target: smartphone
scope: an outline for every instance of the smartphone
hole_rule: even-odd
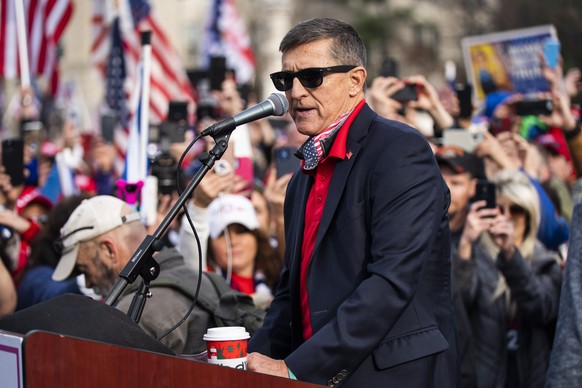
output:
[[[211,57],[209,71],[210,90],[222,90],[222,83],[224,82],[226,74],[226,58],[223,56],[215,56]]]
[[[485,208],[495,209],[496,205],[496,188],[495,183],[487,180],[478,180],[476,186],[476,192],[474,198],[474,202],[482,200],[486,202]]]
[[[413,83],[407,83],[404,88],[398,91],[390,97],[393,99],[400,102],[416,101],[418,98],[418,85]]]
[[[388,57],[384,59],[383,60],[380,67],[379,75],[385,77],[398,77],[398,63],[394,58]]]
[[[516,102],[514,105],[516,115],[521,116],[547,115],[551,115],[553,108],[553,104],[551,100],[524,100]]]
[[[24,142],[22,139],[16,138],[14,139],[6,139],[2,141],[2,165],[4,166],[5,172],[11,179],[11,186],[18,186],[23,184],[25,180],[24,171]]]
[[[112,144],[114,141],[114,136],[115,128],[117,124],[118,120],[117,115],[111,113],[107,113],[102,115],[100,120],[101,134],[106,144]]]
[[[470,118],[473,113],[472,90],[472,85],[468,84],[459,83],[455,85],[455,91],[457,98],[459,102],[459,118]]]
[[[173,122],[183,122],[181,121],[187,122],[188,114],[187,107],[188,109],[188,103],[185,101],[178,101],[172,100],[174,101],[169,101],[168,109],[168,113],[167,120]]]
[[[277,180],[283,176],[298,171],[301,165],[300,160],[293,154],[297,151],[297,147],[287,146],[282,147],[274,148],[274,160],[277,176]]]
[[[543,51],[544,57],[546,65],[551,68],[555,68],[558,64],[560,52],[560,43],[557,39],[553,38],[549,38],[544,42]]]
[[[169,101],[167,120],[162,124],[161,135],[172,143],[180,143],[185,141],[185,132],[187,128],[187,119],[188,115],[187,108],[187,102],[183,101]]]
[[[467,152],[474,152],[477,145],[483,140],[481,133],[477,134],[472,133],[468,130],[461,128],[449,128],[444,130],[443,129],[442,144],[444,146],[456,146],[462,149]]]
[[[20,136],[23,140],[24,144],[26,150],[30,152],[30,156],[33,158],[37,157],[40,147],[42,134],[43,126],[42,122],[37,120],[22,120],[20,123],[20,130],[21,128]]]

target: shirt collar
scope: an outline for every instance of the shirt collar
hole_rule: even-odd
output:
[[[314,170],[320,162],[329,156],[333,156],[344,159],[345,153],[347,134],[353,121],[365,103],[364,98],[352,111],[345,113],[337,120],[320,133],[309,138],[299,149],[296,153],[296,156],[303,160],[303,170]],[[335,140],[340,133],[342,140],[338,150]]]

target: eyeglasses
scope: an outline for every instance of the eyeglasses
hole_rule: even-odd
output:
[[[527,214],[527,213],[526,209],[516,204],[512,204],[508,205],[499,205],[501,212],[507,211],[509,215],[514,216]]]
[[[324,76],[331,73],[345,73],[357,67],[356,65],[341,65],[337,66],[334,66],[322,68],[307,68],[296,72],[284,71],[269,74],[276,89],[280,91],[289,91],[293,86],[293,80],[297,77],[302,85],[307,88],[316,88],[322,85]]]

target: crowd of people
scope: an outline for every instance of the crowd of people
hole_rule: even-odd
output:
[[[366,49],[354,28],[340,21],[324,18],[307,20],[294,27],[281,42],[282,70],[271,75],[275,87],[287,95],[290,113],[281,121],[264,119],[239,127],[233,153],[204,177],[162,241],[164,248],[155,256],[162,270],[139,325],[178,354],[196,354],[206,349],[201,336],[213,324],[211,315],[198,307],[178,329],[165,333],[188,311],[199,282],[203,297],[218,301],[219,295],[202,272],[218,273],[232,289],[251,297],[256,306],[267,312],[264,326],[250,339],[248,369],[330,386],[382,386],[545,387],[552,382],[546,379],[560,312],[560,293],[569,251],[573,211],[582,193],[582,131],[579,106],[571,101],[580,96],[582,71],[540,65],[550,91],[535,98],[551,100],[552,113],[523,115],[516,108],[531,97],[504,90],[493,90],[468,114],[461,114],[460,103],[450,84],[437,88],[422,75],[369,77],[366,70]],[[13,182],[9,169],[0,166],[0,318],[66,293],[84,294],[100,301],[110,293],[119,274],[140,244],[167,215],[185,183],[200,166],[199,155],[213,146],[212,140],[198,144],[178,167],[185,181],[159,193],[157,221],[146,224],[137,209],[118,198],[115,145],[104,141],[99,130],[84,134],[66,119],[58,136],[45,128],[23,132],[24,182]],[[252,93],[244,100],[231,74],[212,96],[216,104],[212,115],[198,117],[185,142],[174,143],[167,149],[169,157],[177,162],[196,131],[254,104]],[[301,161],[296,173],[277,174],[276,149],[292,149]],[[29,108],[35,99],[32,89],[22,89],[16,121],[37,121],[40,110]],[[52,171],[64,165],[73,173],[74,194],[63,195]],[[246,165],[236,160],[243,135],[252,147],[252,171],[240,172]],[[127,313],[138,284],[126,289],[116,307]],[[412,83],[419,94],[411,99],[392,98]]]

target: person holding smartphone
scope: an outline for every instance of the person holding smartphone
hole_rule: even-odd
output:
[[[444,129],[451,128],[455,122],[453,118],[443,105],[436,90],[423,75],[415,75],[400,79],[389,77],[378,77],[374,79],[370,88],[370,100],[372,108],[379,114],[388,118],[406,123],[416,128],[428,138],[437,135]]]
[[[468,315],[474,340],[474,356],[473,369],[478,387],[544,387],[547,363],[552,345],[551,340],[558,309],[561,283],[561,265],[559,255],[545,248],[535,235],[540,221],[539,201],[536,190],[523,172],[506,169],[499,172],[493,179],[497,187],[496,208],[487,208],[484,200],[474,202],[470,208],[458,247],[453,253],[453,278]]]

